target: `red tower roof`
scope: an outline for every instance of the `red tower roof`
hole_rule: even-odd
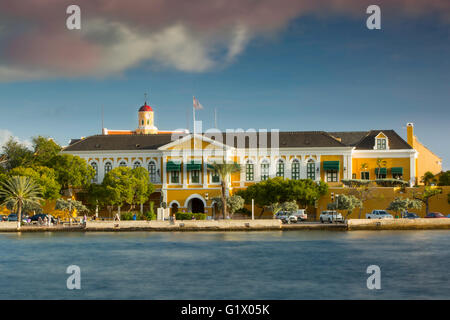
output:
[[[154,110],[150,107],[152,106],[147,105],[147,102],[144,102],[146,103],[142,106],[141,107],[139,110],[139,112],[149,111],[153,111]]]

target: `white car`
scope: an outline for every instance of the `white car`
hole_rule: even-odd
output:
[[[341,214],[336,211],[330,210],[325,210],[327,211],[322,211],[322,213],[320,215],[320,222],[322,223],[327,222],[331,223],[336,222],[344,222],[344,220]]]
[[[304,214],[304,210],[299,210],[295,212],[289,212],[281,211],[277,213],[275,217],[276,219],[280,219],[283,223],[296,223],[300,221],[303,221],[307,219],[307,216],[305,212]]]
[[[366,219],[393,219],[393,216],[384,210],[374,210],[370,213],[367,213],[366,215]]]

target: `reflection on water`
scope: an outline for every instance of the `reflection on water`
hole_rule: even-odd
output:
[[[268,232],[185,232],[51,233],[0,234],[0,245],[2,252],[0,256],[0,298],[17,299],[60,299],[94,298],[99,299],[339,299],[417,299],[450,298],[450,282],[447,267],[450,261],[450,253],[448,246],[450,235],[449,231],[354,231],[350,232],[308,231],[272,231]],[[382,289],[377,291],[368,290],[366,286],[366,267],[372,264],[380,265],[382,275]],[[82,290],[66,290],[66,267],[73,264],[81,266]]]

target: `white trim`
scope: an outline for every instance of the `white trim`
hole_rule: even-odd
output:
[[[179,209],[180,207],[181,209],[181,207],[178,201],[177,200],[173,200],[169,203],[168,207],[171,208],[173,204],[177,204]]]
[[[185,204],[184,208],[188,208],[189,201],[195,198],[197,198],[201,200],[203,202],[204,206],[204,207],[208,207],[207,206],[205,199],[199,194],[192,194],[187,198],[186,198],[185,202],[184,206]]]

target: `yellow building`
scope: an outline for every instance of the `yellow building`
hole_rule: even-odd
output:
[[[113,168],[119,166],[135,167],[142,166],[148,169],[151,182],[155,185],[157,192],[151,198],[164,202],[174,210],[204,212],[213,215],[215,208],[213,198],[221,194],[219,177],[209,168],[212,163],[225,160],[238,162],[241,166],[241,172],[234,174],[227,183],[230,192],[272,177],[280,176],[292,179],[304,179],[321,180],[326,182],[332,187],[340,187],[343,179],[360,179],[395,178],[407,181],[413,186],[423,172],[430,170],[436,173],[441,170],[441,160],[419,143],[413,133],[413,125],[408,123],[408,141],[403,140],[394,130],[375,130],[352,132],[296,131],[292,132],[280,132],[276,130],[228,130],[224,133],[216,129],[207,130],[201,134],[193,134],[186,131],[160,131],[154,125],[153,109],[145,103],[138,111],[138,130],[110,130],[104,129],[102,134],[74,140],[62,152],[83,157],[96,171],[95,181],[100,184],[105,175]]]

